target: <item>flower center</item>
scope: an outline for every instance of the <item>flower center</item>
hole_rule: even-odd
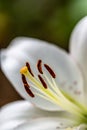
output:
[[[49,74],[50,74],[51,80],[47,77],[47,75],[43,72],[42,65],[42,60],[38,60],[37,64],[37,68],[39,73],[37,77],[35,74],[34,75],[31,69],[30,64],[28,62],[25,64],[27,65],[22,68],[21,68],[20,72],[22,76],[22,80],[24,85],[24,87],[26,91],[29,95],[30,97],[35,98],[35,94],[36,95],[44,99],[57,105],[61,107],[65,110],[77,116],[79,121],[82,123],[87,123],[87,107],[79,102],[76,102],[78,101],[74,99],[69,95],[62,90],[61,90],[59,86],[56,82],[55,80],[56,76],[56,75],[50,66],[46,64],[43,64],[45,69],[46,69]],[[38,91],[36,92],[32,92],[31,87],[32,87]],[[30,82],[30,84],[27,82],[26,77]]]

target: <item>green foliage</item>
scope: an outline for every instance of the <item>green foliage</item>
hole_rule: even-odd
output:
[[[34,37],[49,41],[59,45],[62,47],[67,48],[68,44],[69,38],[71,31],[78,20],[87,15],[87,0],[45,0],[14,0],[16,1],[10,0],[1,0],[0,3],[0,20],[1,18],[0,25],[0,42],[3,43],[4,46],[7,46],[4,44],[8,44],[14,37],[19,36],[25,36]]]

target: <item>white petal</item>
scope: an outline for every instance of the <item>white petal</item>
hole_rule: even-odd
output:
[[[57,113],[59,112],[53,112],[43,111],[37,108],[36,108],[28,102],[26,101],[16,101],[18,102],[14,102],[6,105],[1,108],[0,115],[0,129],[3,130],[9,130],[14,128],[20,125],[25,123],[25,122],[41,118],[52,117],[54,118],[55,116],[55,118],[60,117],[64,117],[66,118],[67,116],[67,119],[71,117],[68,115],[66,114],[68,113],[61,112]]]
[[[12,83],[16,90],[26,99],[30,101],[39,107],[43,109],[52,110],[56,110],[60,109],[59,107],[42,99],[38,97],[32,99],[26,92],[24,88],[22,83],[20,74],[19,72],[21,67],[24,65],[26,61],[29,61],[34,72],[37,73],[35,65],[38,60],[38,59],[42,59],[44,63],[46,63],[52,67],[57,76],[57,81],[63,89],[69,93],[71,95],[81,100],[83,91],[83,83],[82,76],[78,68],[71,57],[63,50],[53,45],[51,45],[43,41],[30,38],[15,38],[6,50],[2,50],[1,55],[1,66],[3,71],[7,77]],[[81,92],[81,94],[78,93]],[[35,91],[34,89],[33,91]]]
[[[78,64],[78,65],[81,69],[84,79],[84,87],[85,85],[84,90],[86,94],[87,97],[87,16],[83,18],[76,26],[73,32],[72,33],[70,41],[70,52],[72,56],[76,61]]]
[[[28,129],[33,130],[65,130],[68,126],[72,126],[72,122],[70,120],[59,118],[42,118],[40,119],[36,119],[32,121],[28,122],[25,123],[16,128],[15,130],[22,130],[20,129],[25,130],[30,130]]]
[[[10,103],[2,107],[0,113],[0,122],[4,122],[8,120],[19,119],[24,119],[22,120],[27,119],[29,119],[27,120],[41,117],[47,117],[45,116],[52,117],[50,116],[54,117],[58,117],[56,116],[61,117],[59,116],[63,117],[67,117],[65,116],[69,117],[70,116],[66,114],[68,113],[63,112],[59,112],[58,114],[58,112],[54,112],[44,111],[38,108],[35,108],[33,105],[26,101],[15,101],[17,102]]]

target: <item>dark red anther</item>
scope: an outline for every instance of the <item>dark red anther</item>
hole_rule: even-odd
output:
[[[44,66],[53,78],[56,78],[56,74],[54,72],[51,68],[52,67],[50,67],[46,64],[44,64]]]
[[[22,81],[24,85],[25,86],[30,87],[28,83],[27,82],[26,78],[22,73]]]
[[[24,85],[24,87],[26,91],[29,95],[29,96],[34,97],[34,95],[30,89],[30,87],[28,83],[27,82],[26,78],[22,73],[22,81]]]
[[[37,64],[37,68],[40,73],[43,74],[42,67],[42,60],[38,60]]]
[[[29,96],[33,98],[34,97],[36,96],[33,94],[33,92],[29,89],[31,88],[28,88],[25,84],[24,86],[26,91],[29,95]]]
[[[47,89],[47,85],[43,78],[39,75],[38,76],[38,77],[42,84],[45,89]]]
[[[28,70],[33,77],[34,77],[34,74],[33,74],[29,63],[27,62],[26,61],[26,65],[28,69]]]

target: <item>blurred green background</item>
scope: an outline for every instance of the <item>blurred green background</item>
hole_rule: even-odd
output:
[[[71,32],[75,25],[80,19],[86,15],[87,15],[87,0],[0,0],[0,46],[1,48],[5,47],[9,44],[12,39],[18,36],[24,36],[33,37],[48,41],[56,44],[66,49],[68,49],[69,37]],[[11,101],[18,99],[20,99],[20,97],[11,86],[10,84],[2,73],[1,71],[0,74],[0,82],[1,80],[0,94],[1,98],[0,105],[3,105]]]

